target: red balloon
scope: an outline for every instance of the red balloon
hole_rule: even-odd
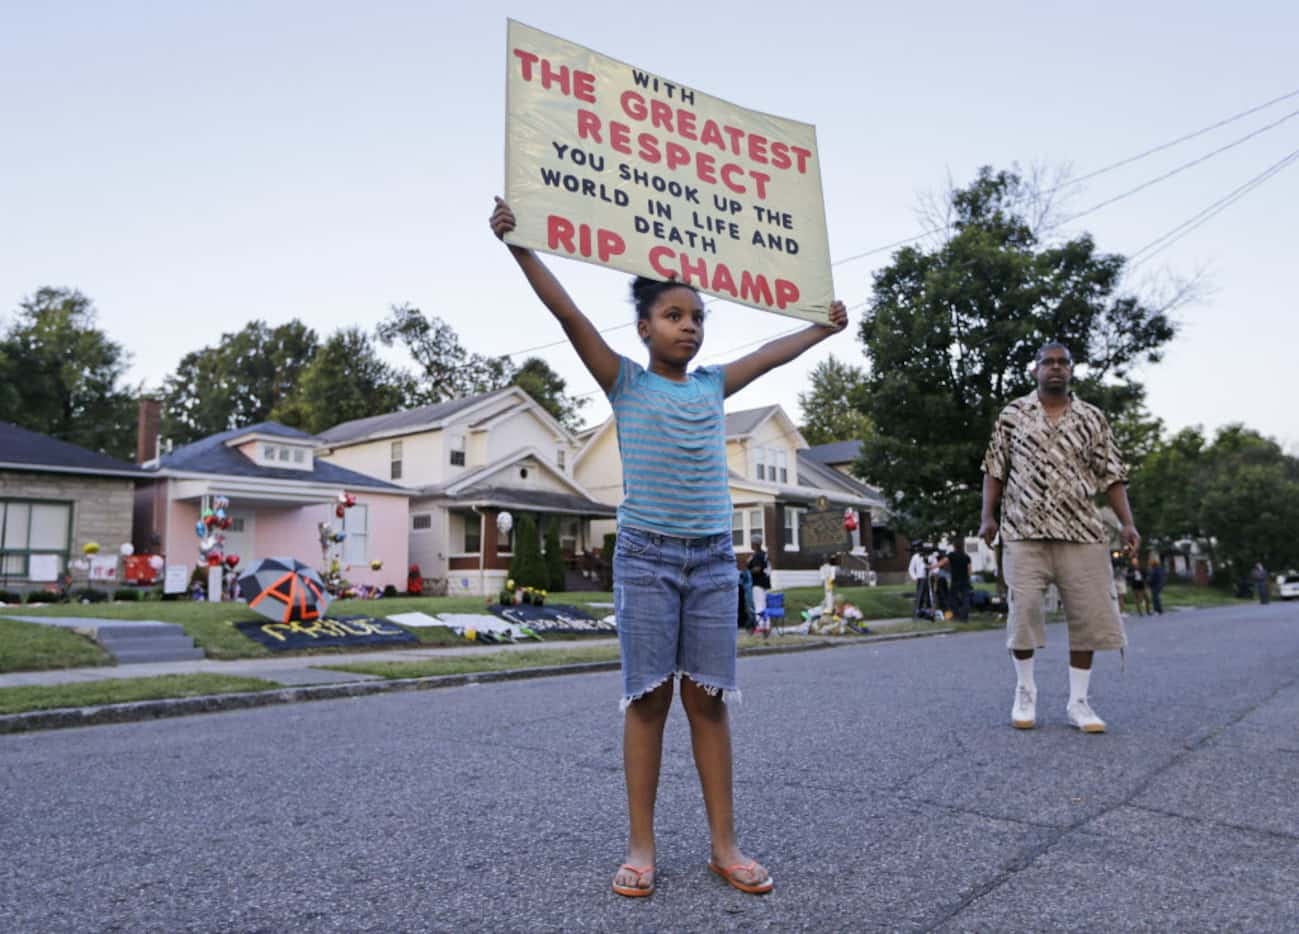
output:
[[[203,519],[205,525],[210,527],[218,523],[219,521],[215,515],[216,514],[212,514],[207,516]]]
[[[337,518],[343,519],[345,515],[345,506],[341,503],[336,506],[335,513]]]
[[[233,527],[233,519],[227,517],[221,521],[221,528],[227,530]]]
[[[225,562],[230,568],[234,568],[239,564],[241,559],[238,555],[231,554],[225,556]]]
[[[207,564],[214,567],[218,566],[222,563],[222,559],[221,555],[215,552],[212,552],[207,555]]]

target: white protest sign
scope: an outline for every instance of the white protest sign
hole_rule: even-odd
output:
[[[507,242],[658,279],[674,278],[707,293],[772,312],[819,322],[827,322],[833,291],[815,127],[748,110],[510,20],[508,25],[506,197],[518,221]]]
[[[118,555],[92,555],[89,560],[89,580],[99,582],[112,582],[117,580]]]
[[[165,594],[178,594],[187,592],[190,577],[188,564],[168,564],[165,568],[164,583],[163,590]]]

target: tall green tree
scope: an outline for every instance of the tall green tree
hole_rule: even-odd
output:
[[[526,392],[560,423],[570,430],[576,431],[582,427],[581,409],[591,401],[588,397],[575,397],[566,393],[566,380],[557,373],[542,358],[530,357],[516,370],[510,380],[511,384],[518,386]]]
[[[810,374],[810,390],[798,393],[798,400],[805,421],[800,430],[810,446],[848,440],[862,440],[871,432],[872,422],[865,413],[866,407],[867,377],[865,369],[839,360],[833,355],[815,365]]]
[[[186,444],[216,433],[265,421],[277,407],[286,405],[293,397],[299,379],[316,354],[320,344],[315,331],[296,319],[273,328],[262,321],[253,321],[237,332],[223,334],[219,344],[188,353],[163,383],[163,435],[178,444]]]
[[[377,329],[377,337],[385,346],[402,345],[415,361],[418,370],[416,400],[418,404],[438,403],[496,390],[509,385],[515,369],[507,356],[492,357],[471,352],[461,343],[459,336],[451,325],[436,316],[427,316],[414,306],[404,304],[391,307],[389,316],[380,323]]]
[[[135,449],[136,403],[140,390],[124,383],[131,356],[97,326],[97,315],[91,300],[75,289],[45,287],[23,300],[0,342],[0,419],[120,458],[133,459]]]
[[[549,575],[541,549],[538,526],[534,518],[529,514],[521,514],[516,517],[514,530],[513,549],[509,574],[518,587],[533,587],[539,589],[549,589]]]
[[[342,422],[393,412],[408,405],[415,394],[414,380],[410,375],[387,364],[379,358],[372,340],[358,327],[338,330],[321,345],[309,363],[301,371],[291,396],[276,406],[270,413],[270,419],[316,434]]]
[[[1075,389],[1082,398],[1096,401],[1115,422],[1126,418],[1141,397],[1129,372],[1133,364],[1159,361],[1163,347],[1176,333],[1169,306],[1153,307],[1121,289],[1125,258],[1100,252],[1088,233],[1060,242],[1048,240],[1026,208],[1041,201],[1017,173],[983,168],[971,184],[950,194],[950,236],[934,247],[905,247],[874,277],[874,295],[859,334],[870,362],[864,407],[876,430],[865,441],[858,471],[898,499],[905,522],[917,533],[969,532],[978,527],[981,493],[981,459],[997,414],[1008,401],[1035,388],[1029,373],[1037,348],[1057,339],[1070,347],[1076,361]]]

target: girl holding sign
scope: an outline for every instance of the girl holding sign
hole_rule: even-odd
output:
[[[711,838],[710,869],[741,891],[758,894],[770,891],[774,882],[766,869],[737,847],[733,818],[731,742],[726,701],[740,698],[736,678],[736,611],[738,572],[731,541],[732,517],[725,446],[723,399],[847,326],[846,310],[840,301],[831,305],[830,321],[775,340],[728,365],[687,369],[702,345],[705,315],[699,293],[689,285],[638,278],[631,285],[638,333],[650,356],[646,368],[614,352],[534,252],[512,245],[509,249],[538,297],[559,322],[582,361],[612,403],[623,467],[625,498],[618,511],[618,529],[613,559],[615,608],[623,673],[624,761],[630,823],[627,858],[613,878],[613,891],[633,898],[654,892],[655,843],[653,821],[663,736],[677,677],[690,727],[693,752],[702,787]],[[515,227],[515,214],[499,197],[489,223],[501,239]]]

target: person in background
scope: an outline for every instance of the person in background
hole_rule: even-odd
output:
[[[911,556],[908,568],[908,576],[914,582],[915,592],[913,604],[913,616],[917,618],[929,618],[932,614],[932,608],[928,580],[928,563],[921,551],[921,543],[913,540],[910,544]]]
[[[1151,554],[1148,565],[1147,574],[1147,580],[1154,612],[1162,616],[1163,612],[1161,595],[1166,579],[1166,572],[1157,554]]]
[[[961,622],[969,622],[972,593],[970,573],[971,558],[960,548],[951,550],[945,557],[948,573],[950,574],[949,605],[954,617]]]
[[[1260,604],[1268,604],[1270,601],[1270,589],[1267,571],[1263,564],[1260,560],[1255,566],[1252,573],[1252,577],[1256,590]]]
[[[770,623],[766,616],[766,594],[771,586],[768,555],[763,547],[763,540],[761,535],[754,534],[751,539],[751,554],[746,566],[752,577],[752,588],[754,612],[756,621],[755,627],[757,631],[765,633],[770,631]]]
[[[1130,561],[1125,571],[1126,580],[1132,597],[1132,601],[1138,615],[1150,615],[1152,611],[1147,590],[1145,575],[1139,557],[1133,556]]]

